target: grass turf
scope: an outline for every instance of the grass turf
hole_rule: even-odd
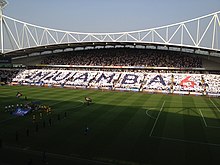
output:
[[[0,150],[0,163],[13,164],[25,164],[31,159],[36,164],[44,164],[41,160],[43,151],[46,151],[46,159],[49,164],[153,164],[188,164],[203,163],[210,164],[220,160],[219,156],[220,152],[220,102],[219,98],[211,98],[199,96],[191,96],[156,94],[151,94],[132,92],[123,92],[88,90],[78,90],[59,88],[51,88],[20,86],[0,86],[0,138],[2,142],[2,146]],[[35,111],[36,117],[36,123],[32,122],[32,113],[24,117],[16,117],[5,111],[5,106],[25,103],[31,101],[39,101],[44,105],[48,105],[52,107],[52,114],[43,113],[43,119],[39,119],[39,113]],[[91,97],[94,102],[88,106],[83,103],[85,96]],[[29,99],[26,101],[23,97],[19,99],[15,97],[18,90]],[[83,134],[87,125],[89,128],[87,135]],[[53,125],[49,126],[50,117]],[[29,129],[29,136],[27,136],[26,129]],[[45,129],[43,126],[43,121],[45,121]],[[66,111],[67,117],[63,117]],[[36,131],[36,125],[38,125],[38,131]],[[57,119],[59,114],[60,120]]]

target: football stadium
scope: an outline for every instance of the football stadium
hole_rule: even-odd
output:
[[[144,164],[148,165],[155,164],[213,164],[220,161],[220,46],[218,41],[220,32],[220,11],[199,18],[159,28],[121,33],[74,33],[41,27],[17,20],[1,14],[1,38],[0,77],[0,164],[8,165],[21,164],[72,164],[135,165]],[[1,11],[7,3],[1,0]],[[189,28],[193,23],[197,26]]]

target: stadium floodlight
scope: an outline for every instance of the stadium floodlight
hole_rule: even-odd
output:
[[[6,8],[4,7],[7,6],[8,2],[5,0],[0,0],[0,9]]]

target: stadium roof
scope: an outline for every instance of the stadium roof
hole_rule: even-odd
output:
[[[85,43],[75,43],[59,44],[49,45],[45,46],[33,47],[26,49],[21,49],[16,51],[5,53],[4,55],[13,57],[26,56],[33,54],[43,55],[44,53],[42,52],[49,52],[46,54],[50,54],[57,50],[61,50],[72,49],[72,51],[77,50],[78,48],[85,49],[89,49],[87,48],[93,49],[100,48],[100,47],[104,48],[113,47],[111,48],[118,47],[123,47],[136,48],[151,49],[155,49],[171,51],[175,51],[191,53],[205,55],[220,57],[220,52],[218,51],[214,51],[209,49],[205,49],[188,47],[181,47],[173,45],[168,45],[149,43],[142,43],[122,42],[87,42]]]

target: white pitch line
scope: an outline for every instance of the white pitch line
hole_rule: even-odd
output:
[[[154,136],[150,136],[153,138],[162,139],[172,141],[177,141],[187,143],[204,145],[208,145],[218,147],[220,147],[220,144],[212,143],[201,142],[188,140],[179,139],[175,138],[164,137]]]
[[[207,128],[220,129],[220,127],[216,126],[211,126],[207,125],[207,124],[203,115],[200,109],[199,110],[205,125]]]
[[[150,110],[146,110],[146,115],[153,119],[157,119],[156,118],[152,116],[147,112]]]
[[[220,113],[220,110],[213,101],[209,98],[209,99],[211,102]]]
[[[11,96],[4,96],[6,95],[2,96],[1,94],[0,98],[4,98],[9,97]]]
[[[220,129],[220,127],[214,126],[207,126],[208,128],[219,129]]]
[[[1,124],[3,123],[11,120],[16,118],[18,117],[11,117],[11,118],[0,121],[0,125]]]
[[[83,104],[77,105],[71,108],[77,108],[83,106],[84,102],[80,100],[77,100]]]
[[[211,112],[210,109],[210,107],[200,107],[201,108],[203,108],[202,111],[205,112]],[[207,109],[203,109],[205,108],[207,108]],[[196,107],[198,108],[199,108],[199,107]]]
[[[164,101],[161,107],[156,119],[150,133],[149,136],[151,136],[153,132],[157,122],[159,118],[160,113],[161,113],[165,103],[165,101]]]
[[[60,154],[56,153],[46,152],[47,156],[52,158],[55,157],[59,159],[70,160],[77,161],[81,161],[84,165],[84,163],[89,164],[93,163],[102,165],[113,165],[112,163],[104,162],[97,160],[93,160],[74,156],[75,155],[68,155]],[[20,147],[4,145],[3,147],[11,150],[15,150],[27,153],[30,153],[34,155],[40,155],[41,153],[41,152],[37,150],[33,150],[29,149],[29,147],[20,148]]]
[[[199,110],[201,115],[205,125],[207,128],[207,124],[203,115],[200,109]]]

